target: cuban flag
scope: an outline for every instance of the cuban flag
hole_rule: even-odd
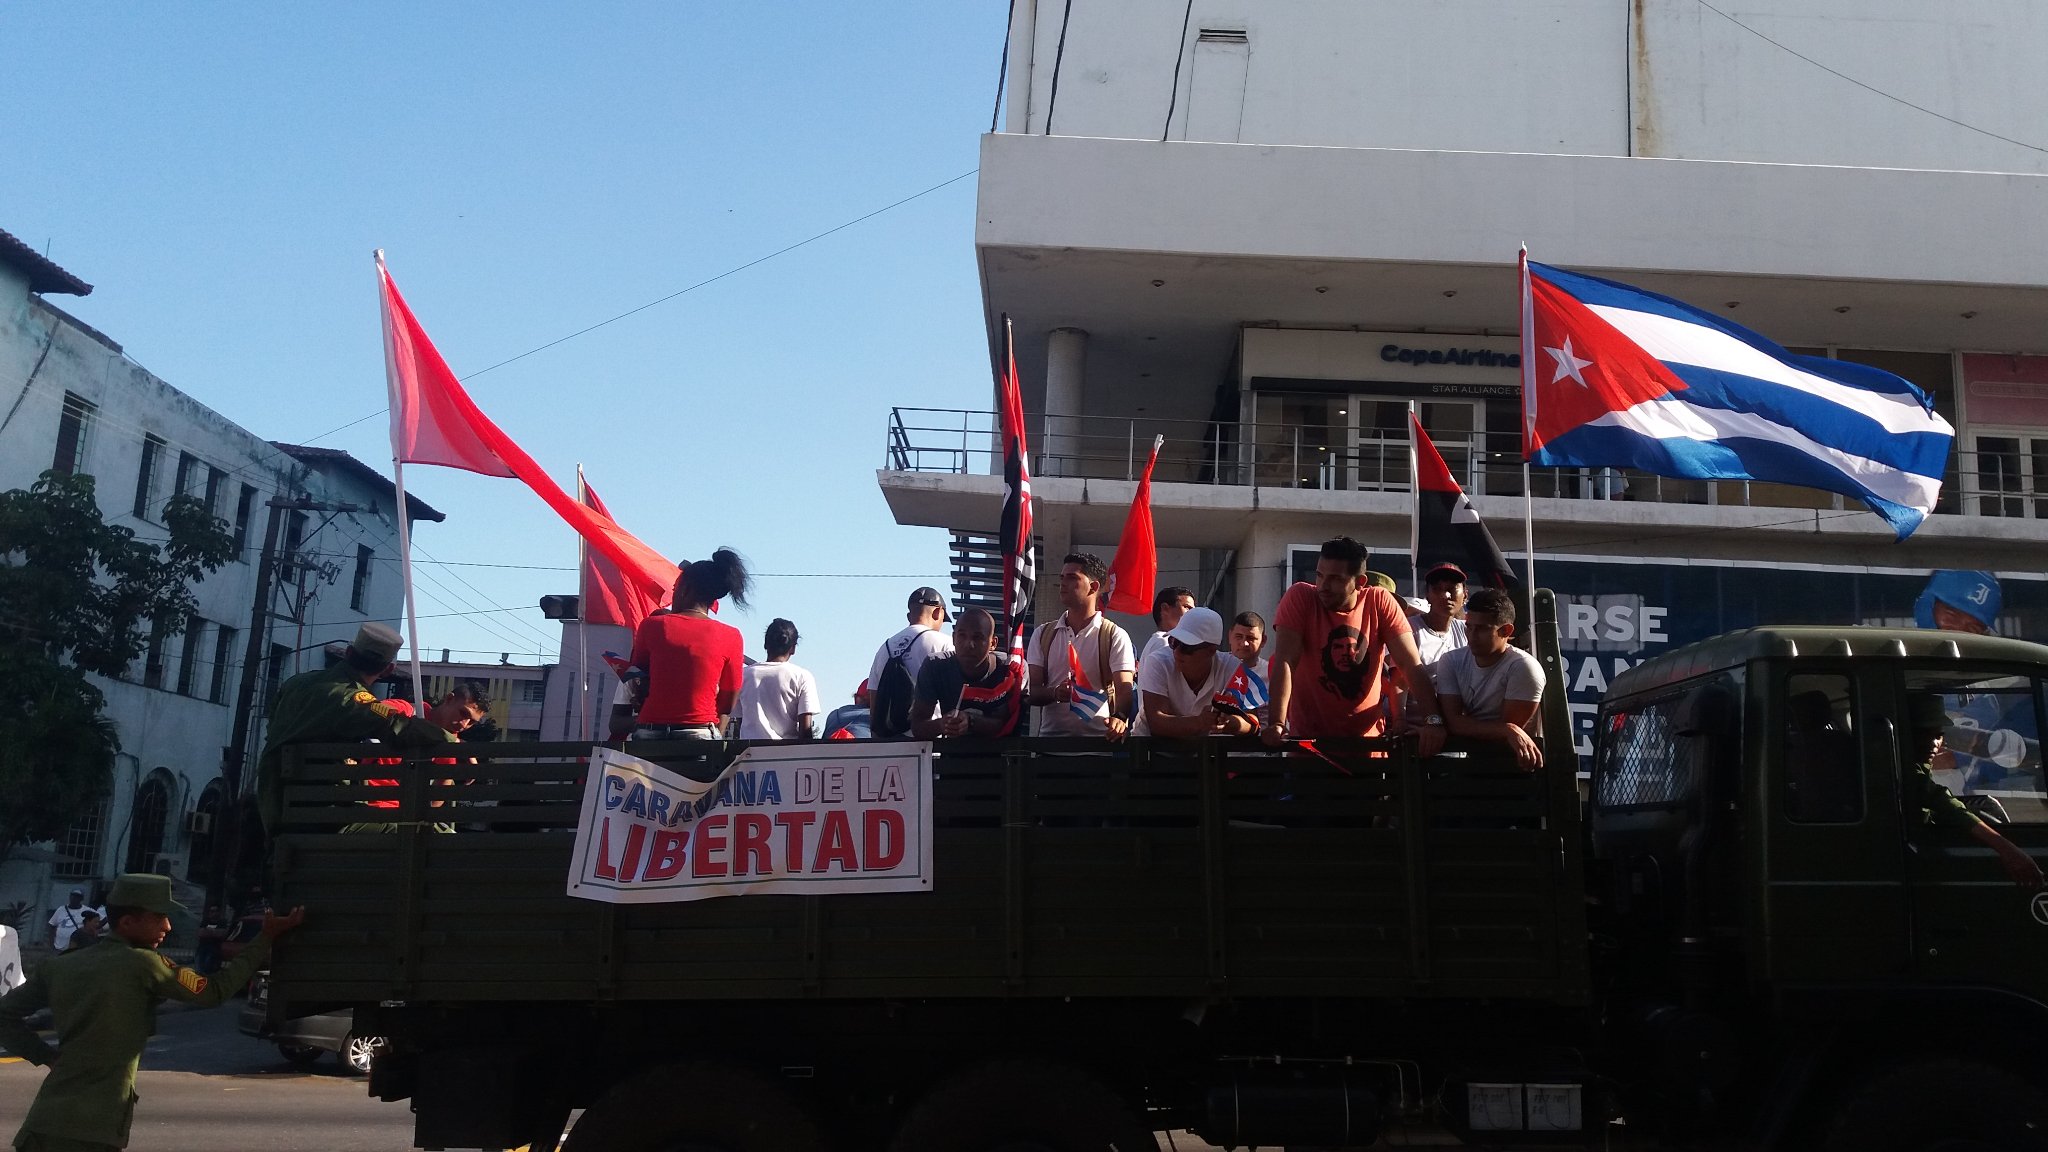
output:
[[[1796,355],[1749,330],[1668,297],[1529,261],[1525,251],[1521,257],[1525,457],[1534,465],[1581,467],[1619,466],[1679,478],[1752,480],[1801,485],[1863,500],[1904,540],[1933,510],[1954,432],[1919,388],[1896,375],[1853,363]]]
[[[1217,698],[1224,705],[1247,716],[1252,721],[1255,731],[1260,725],[1259,715],[1269,699],[1266,683],[1250,665],[1241,663]]]
[[[1069,706],[1074,715],[1085,721],[1106,720],[1109,714],[1107,692],[1090,686],[1074,646],[1070,640],[1067,650],[1072,697]]]

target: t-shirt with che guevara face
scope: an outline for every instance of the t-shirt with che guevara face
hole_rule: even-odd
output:
[[[1332,612],[1322,607],[1315,585],[1303,582],[1289,588],[1275,613],[1274,628],[1295,632],[1301,639],[1301,655],[1291,667],[1291,693],[1287,726],[1294,735],[1306,738],[1377,735],[1382,729],[1382,671],[1390,638],[1411,632],[1404,611],[1393,595],[1375,586],[1359,590],[1350,611]]]

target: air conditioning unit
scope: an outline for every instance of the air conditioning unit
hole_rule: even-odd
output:
[[[153,871],[158,874],[168,876],[182,875],[186,867],[186,859],[183,855],[165,854],[158,854],[153,860]]]
[[[186,822],[186,829],[189,833],[201,835],[212,834],[214,817],[213,813],[204,811],[194,811],[188,814]]]

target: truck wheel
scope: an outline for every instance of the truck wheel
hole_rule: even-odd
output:
[[[1079,1069],[1044,1061],[1020,1060],[983,1064],[935,1087],[912,1109],[889,1146],[891,1152],[1155,1152],[1159,1144],[1137,1113],[1119,1096]]]
[[[726,1064],[703,1062],[667,1066],[647,1071],[612,1086],[580,1116],[563,1146],[563,1152],[825,1152],[829,1144],[800,1103],[781,1083],[748,1069]]]
[[[1877,1076],[1843,1108],[1827,1137],[1826,1152],[2048,1152],[2048,1096],[2029,1081],[1993,1066],[1958,1060],[1935,1060],[1908,1065]]]

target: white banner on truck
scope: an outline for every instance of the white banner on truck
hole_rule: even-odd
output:
[[[0,994],[9,991],[25,982],[21,952],[21,934],[9,926],[0,926]]]
[[[602,746],[593,749],[567,886],[569,896],[611,903],[681,902],[736,895],[925,891],[931,890],[931,745],[918,742],[827,742],[746,749],[714,782],[695,780],[646,760]]]

